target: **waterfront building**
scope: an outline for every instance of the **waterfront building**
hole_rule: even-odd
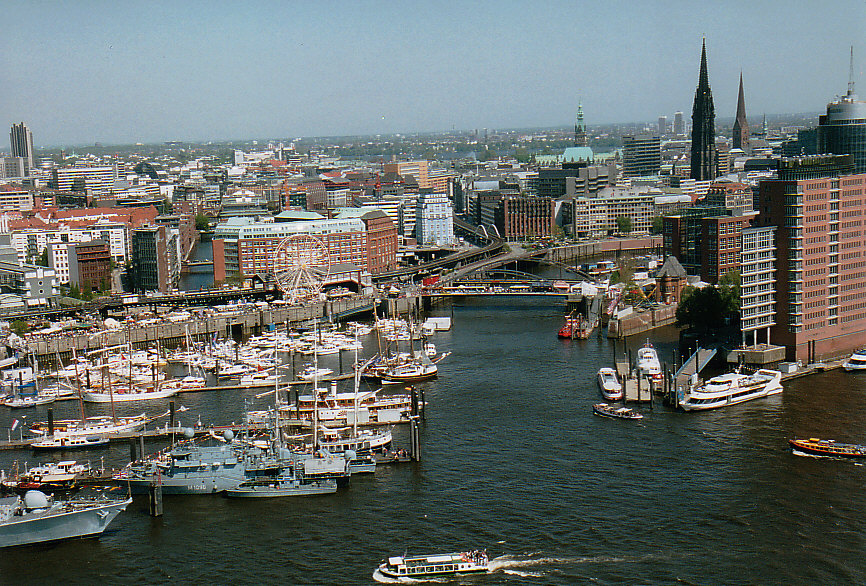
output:
[[[10,137],[11,153],[12,157],[21,157],[24,161],[24,175],[29,175],[35,167],[35,152],[33,144],[33,137],[31,131],[23,121],[18,124],[13,124],[10,133]]]
[[[99,240],[83,243],[66,245],[67,251],[67,267],[68,275],[67,282],[76,285],[82,290],[89,289],[93,291],[100,290],[110,291],[112,287],[111,266],[112,259],[108,243]]]
[[[820,116],[817,131],[817,149],[818,153],[852,154],[856,173],[866,173],[866,101],[861,100],[854,92],[853,78],[849,81],[847,94],[827,104],[827,113]]]
[[[702,44],[701,62],[698,85],[696,89],[693,105],[692,121],[691,166],[690,177],[698,181],[712,180],[716,178],[714,150],[715,146],[715,118],[713,98],[708,79],[705,40]]]
[[[667,116],[662,115],[658,117],[658,126],[657,131],[660,136],[666,136],[668,127],[667,120]]]
[[[749,128],[746,115],[743,86],[742,72],[739,81],[739,89],[737,106],[735,119],[733,127],[733,133],[732,148],[742,150],[746,155],[751,153]],[[720,170],[720,174],[723,174]]]
[[[840,356],[866,344],[866,302],[862,299],[866,286],[866,241],[863,237],[866,212],[866,174],[846,174],[853,166],[853,155],[817,156],[781,160],[777,179],[761,180],[759,190],[759,225],[776,227],[776,317],[770,333],[774,344],[785,346],[787,359],[810,362],[823,357]]]
[[[366,228],[362,219],[356,217],[286,222],[255,222],[248,218],[237,217],[220,224],[215,228],[214,241],[221,240],[222,254],[224,258],[224,273],[226,277],[233,276],[251,277],[256,274],[273,272],[273,261],[277,248],[284,238],[297,234],[308,234],[321,239],[328,249],[331,264],[350,263],[364,270],[368,269]]]
[[[661,149],[659,135],[627,135],[622,137],[623,145],[623,175],[627,177],[637,177],[659,175],[661,163]]]
[[[356,217],[361,219],[364,223],[366,231],[367,255],[367,271],[372,275],[395,270],[397,269],[398,233],[396,224],[384,210],[373,207],[366,207],[358,208],[348,207],[334,211],[334,219],[340,219]]]
[[[171,250],[167,233],[168,229],[164,226],[146,226],[132,230],[131,239],[131,259],[128,273],[129,281],[132,291],[138,292],[158,291],[166,294],[170,289],[172,284],[169,254]]]
[[[757,346],[764,341],[769,346],[771,342],[771,330],[775,323],[776,290],[775,263],[775,226],[747,227],[741,231],[740,241],[741,257],[740,265],[741,285],[740,326],[743,345]]]
[[[509,195],[499,198],[494,209],[493,223],[496,227],[500,236],[508,240],[522,240],[540,238],[549,238],[552,234],[556,219],[556,202],[548,198],[513,195]]]
[[[434,193],[430,190],[422,190],[418,199],[415,213],[416,217],[415,234],[418,245],[450,246],[454,243],[453,222],[453,211],[445,193]]]

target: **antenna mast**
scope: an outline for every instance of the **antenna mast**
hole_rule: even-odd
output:
[[[850,95],[854,94],[854,73],[853,50],[853,45],[851,45],[850,50],[849,72],[848,93]]]

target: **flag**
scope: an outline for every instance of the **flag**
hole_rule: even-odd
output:
[[[13,431],[17,428],[19,424],[19,420],[14,418],[11,429]]]

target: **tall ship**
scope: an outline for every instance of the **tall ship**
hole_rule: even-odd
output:
[[[680,407],[686,411],[714,409],[740,403],[775,394],[781,393],[783,389],[781,382],[781,372],[767,369],[759,369],[753,374],[745,374],[737,372],[725,374],[711,378],[702,385],[697,386],[688,391],[680,402]]]
[[[64,501],[55,500],[39,491],[31,490],[22,497],[14,497],[0,498],[0,547],[7,547],[49,542],[67,539],[100,535],[121,511],[125,510],[132,501],[131,497],[124,499],[111,499],[103,497],[92,499],[76,499]]]

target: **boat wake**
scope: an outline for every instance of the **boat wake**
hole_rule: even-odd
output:
[[[804,457],[808,457],[818,459],[831,459],[839,461],[848,461],[857,466],[866,465],[850,458],[838,457],[827,455],[823,455],[807,453],[796,449],[792,449],[792,454],[797,456]]]
[[[414,584],[431,583],[447,583],[449,580],[441,578],[431,578],[421,579],[406,577],[394,578],[383,575],[377,567],[372,576],[373,580],[379,583],[388,584]]]
[[[545,575],[544,570],[532,571],[526,569],[541,566],[557,566],[596,563],[626,563],[644,561],[645,558],[608,556],[574,557],[549,557],[532,554],[521,556],[509,555],[505,554],[489,561],[489,572],[498,572],[525,577],[540,577]]]

